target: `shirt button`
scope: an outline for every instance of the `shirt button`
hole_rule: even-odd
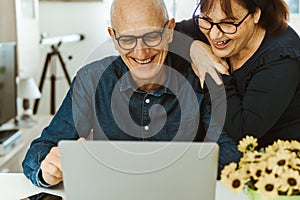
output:
[[[146,98],[145,103],[149,104],[147,103],[150,103],[150,101],[151,100],[147,99]]]
[[[149,130],[149,126],[145,126],[144,128],[147,132]]]

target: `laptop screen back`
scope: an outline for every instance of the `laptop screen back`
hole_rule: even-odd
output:
[[[64,186],[67,198],[74,200],[80,199],[131,200],[157,200],[161,199],[180,200],[187,199],[191,200],[198,199],[215,199],[215,191],[218,160],[218,145],[214,143],[196,143],[174,142],[145,142],[123,141],[61,141],[59,145],[61,156],[64,182]]]

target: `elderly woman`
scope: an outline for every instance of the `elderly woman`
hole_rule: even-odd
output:
[[[252,135],[258,138],[260,146],[267,146],[278,139],[289,140],[300,140],[300,40],[298,34],[287,24],[288,14],[288,7],[283,0],[201,0],[194,13],[193,20],[183,21],[177,24],[176,30],[187,33],[195,38],[206,42],[194,41],[191,46],[190,51],[195,72],[202,82],[208,72],[217,83],[219,82],[216,70],[220,73],[225,87],[227,96],[227,110],[224,128],[236,142],[246,135]]]

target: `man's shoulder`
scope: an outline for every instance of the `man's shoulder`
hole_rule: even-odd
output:
[[[98,60],[94,61],[80,68],[76,74],[75,81],[78,82],[84,82],[88,87],[92,87],[97,85],[98,84],[100,79],[106,81],[118,80],[126,68],[126,66],[122,60],[120,56],[111,56]]]
[[[94,75],[100,73],[102,73],[108,68],[115,65],[119,65],[116,63],[120,63],[120,56],[110,56],[99,60],[94,61],[85,65],[81,68],[79,70],[77,73],[77,77],[79,75]]]

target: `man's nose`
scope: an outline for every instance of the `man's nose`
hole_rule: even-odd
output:
[[[144,42],[142,38],[137,38],[137,42],[136,40],[137,43],[135,49],[139,49],[148,48],[146,44]]]
[[[149,51],[149,47],[146,46],[143,41],[142,38],[138,38],[140,39],[137,39],[137,44],[135,48],[134,49],[134,53],[137,57],[141,58],[145,57],[145,56]]]

